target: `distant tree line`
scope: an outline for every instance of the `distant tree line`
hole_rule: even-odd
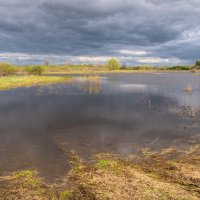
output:
[[[49,65],[49,61],[44,61],[46,62],[42,64],[44,65],[38,65],[20,66],[16,66],[8,63],[0,62],[0,77],[3,76],[8,76],[18,74],[40,75],[45,71],[57,72],[61,71],[63,72],[68,71],[72,71],[74,70],[82,72],[90,70],[96,71],[103,70],[109,70],[113,71],[118,70],[175,70],[179,71],[184,70],[189,70],[193,72],[195,72],[200,69],[200,60],[197,60],[193,65],[183,66],[185,65],[175,66],[160,66],[142,65],[128,66],[125,64],[121,65],[119,60],[116,58],[111,58],[104,64],[99,65],[101,64],[96,65],[94,64],[75,64]]]

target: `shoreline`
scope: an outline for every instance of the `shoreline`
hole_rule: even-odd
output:
[[[200,198],[200,159],[199,155],[200,151],[200,146],[198,145],[191,145],[184,148],[180,148],[172,147],[158,151],[153,151],[149,149],[140,149],[140,155],[130,155],[124,158],[110,154],[101,154],[95,155],[93,162],[89,164],[80,158],[75,152],[71,152],[71,158],[70,163],[71,169],[61,181],[60,183],[48,183],[40,176],[36,170],[27,170],[15,172],[3,175],[0,176],[0,199],[12,199],[17,197],[19,199],[35,199],[74,200],[78,199],[87,200],[94,200],[113,199],[117,200],[124,199],[130,200],[134,199],[145,200],[161,200],[159,199],[167,200],[171,199],[178,200],[196,200]]]

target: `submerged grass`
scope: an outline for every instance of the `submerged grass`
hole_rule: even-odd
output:
[[[46,84],[55,83],[59,83],[69,81],[69,77],[50,76],[9,76],[7,77],[0,77],[0,90],[4,90],[13,88],[29,86],[39,85]]]
[[[71,169],[61,184],[51,185],[44,183],[35,170],[29,170],[15,173],[8,178],[0,177],[0,180],[4,180],[3,185],[0,181],[0,199],[4,200],[19,199],[31,200],[34,199],[41,200],[45,199],[60,200],[119,200],[123,199],[130,200],[136,199],[141,200],[196,200],[200,199],[200,145],[195,145],[191,147],[180,149],[174,148],[164,149],[158,152],[147,149],[143,149],[139,155],[131,155],[126,158],[122,158],[116,155],[104,154],[96,155],[95,160],[92,164],[85,163],[79,156],[72,152]]]

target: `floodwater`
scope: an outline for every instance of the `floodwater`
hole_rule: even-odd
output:
[[[89,159],[95,154],[101,152],[109,152],[127,155],[135,152],[142,147],[151,147],[156,148],[165,147],[173,145],[181,145],[185,142],[189,141],[193,142],[200,133],[200,76],[191,73],[163,73],[159,74],[113,74],[97,76],[80,76],[72,77],[68,83],[15,89],[0,92],[0,172],[7,172],[24,169],[35,168],[40,171],[43,176],[54,178],[62,177],[70,167],[68,163],[71,150],[74,150],[84,158]],[[192,92],[187,92],[183,90],[188,86],[192,86]]]

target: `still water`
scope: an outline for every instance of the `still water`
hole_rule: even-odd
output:
[[[0,171],[4,172],[31,168],[35,168],[41,172],[43,176],[54,178],[58,178],[65,174],[69,168],[68,163],[70,151],[74,150],[86,159],[90,159],[95,153],[104,152],[109,152],[127,155],[135,152],[142,147],[150,147],[157,148],[175,145],[180,145],[191,140],[191,143],[200,133],[200,76],[190,73],[163,73],[159,74],[113,74],[97,76],[78,76],[70,78],[68,83],[15,89],[0,92]],[[189,85],[193,87],[193,91],[189,93],[183,90]]]

